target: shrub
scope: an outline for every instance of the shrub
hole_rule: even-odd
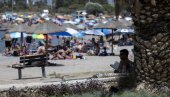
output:
[[[69,9],[65,7],[61,7],[57,9],[57,12],[60,13],[65,13],[65,14],[69,12],[68,10]]]
[[[82,94],[87,92],[91,92],[90,93],[94,91],[102,91],[103,89],[103,83],[99,82],[100,81],[91,80],[83,83],[76,82],[78,83],[75,84],[69,84],[71,85],[64,83],[66,84],[55,85],[51,85],[33,88],[27,88],[21,89],[19,90],[14,87],[10,89],[5,91],[1,91],[0,93],[0,97],[54,97],[52,96],[57,97],[70,97],[67,95]]]
[[[109,13],[114,13],[115,9],[115,7],[109,4],[104,4],[103,6],[106,12],[107,11]]]
[[[87,13],[92,14],[98,16],[99,13],[103,13],[104,9],[102,5],[98,3],[96,3],[88,2],[87,4],[86,2],[85,8]]]

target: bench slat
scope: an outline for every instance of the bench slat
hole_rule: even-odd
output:
[[[45,61],[49,59],[50,58],[41,58],[39,59],[33,59],[29,60],[31,59],[26,60],[28,59],[24,60],[20,60],[20,63],[24,63],[25,61],[25,63],[32,62],[41,61]]]
[[[21,55],[20,60],[25,59],[29,59],[41,57],[39,58],[43,57],[46,57],[46,55],[36,55],[34,56],[22,56]]]

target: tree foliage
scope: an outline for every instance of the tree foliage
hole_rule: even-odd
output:
[[[26,4],[26,0],[14,0],[13,1],[15,1],[15,3],[13,2],[13,8],[14,12],[25,11],[36,11],[34,12],[42,11],[42,9],[47,9],[47,8],[54,13],[55,12],[64,12],[69,13],[74,12],[78,10],[85,10],[85,6],[87,2],[89,2],[89,0],[57,0],[53,0],[53,4],[52,6],[48,6],[46,3],[41,0],[36,2],[33,5],[33,0],[29,0],[29,4]],[[92,13],[96,15],[97,14],[100,12],[103,12],[104,10],[108,11],[109,14],[112,10],[112,7],[107,4],[107,0],[90,0],[91,1],[90,3],[93,2],[95,8],[90,7],[92,8],[90,9],[96,9],[89,13]],[[12,1],[13,0],[5,0],[5,3],[0,4],[0,12],[11,11],[12,11]],[[102,6],[100,5],[104,5],[104,9]]]
[[[85,8],[87,13],[97,15],[100,13],[103,13],[104,9],[102,5],[98,3],[96,3],[88,2],[87,4],[86,2]]]
[[[103,6],[106,12],[107,11],[109,13],[113,13],[115,11],[115,7],[109,4],[104,4]]]

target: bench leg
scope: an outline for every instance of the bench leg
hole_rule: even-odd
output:
[[[46,77],[45,66],[40,67],[42,68],[42,76],[45,77]]]
[[[18,79],[21,79],[22,77],[22,71],[21,70],[23,69],[19,68],[18,69]]]

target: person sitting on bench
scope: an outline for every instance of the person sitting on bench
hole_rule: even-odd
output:
[[[133,62],[128,59],[128,55],[129,53],[127,49],[123,49],[121,50],[120,51],[120,56],[119,56],[121,61],[120,62],[118,68],[115,68],[115,64],[114,64],[109,65],[116,70],[113,72],[118,73],[131,73],[133,69]]]

